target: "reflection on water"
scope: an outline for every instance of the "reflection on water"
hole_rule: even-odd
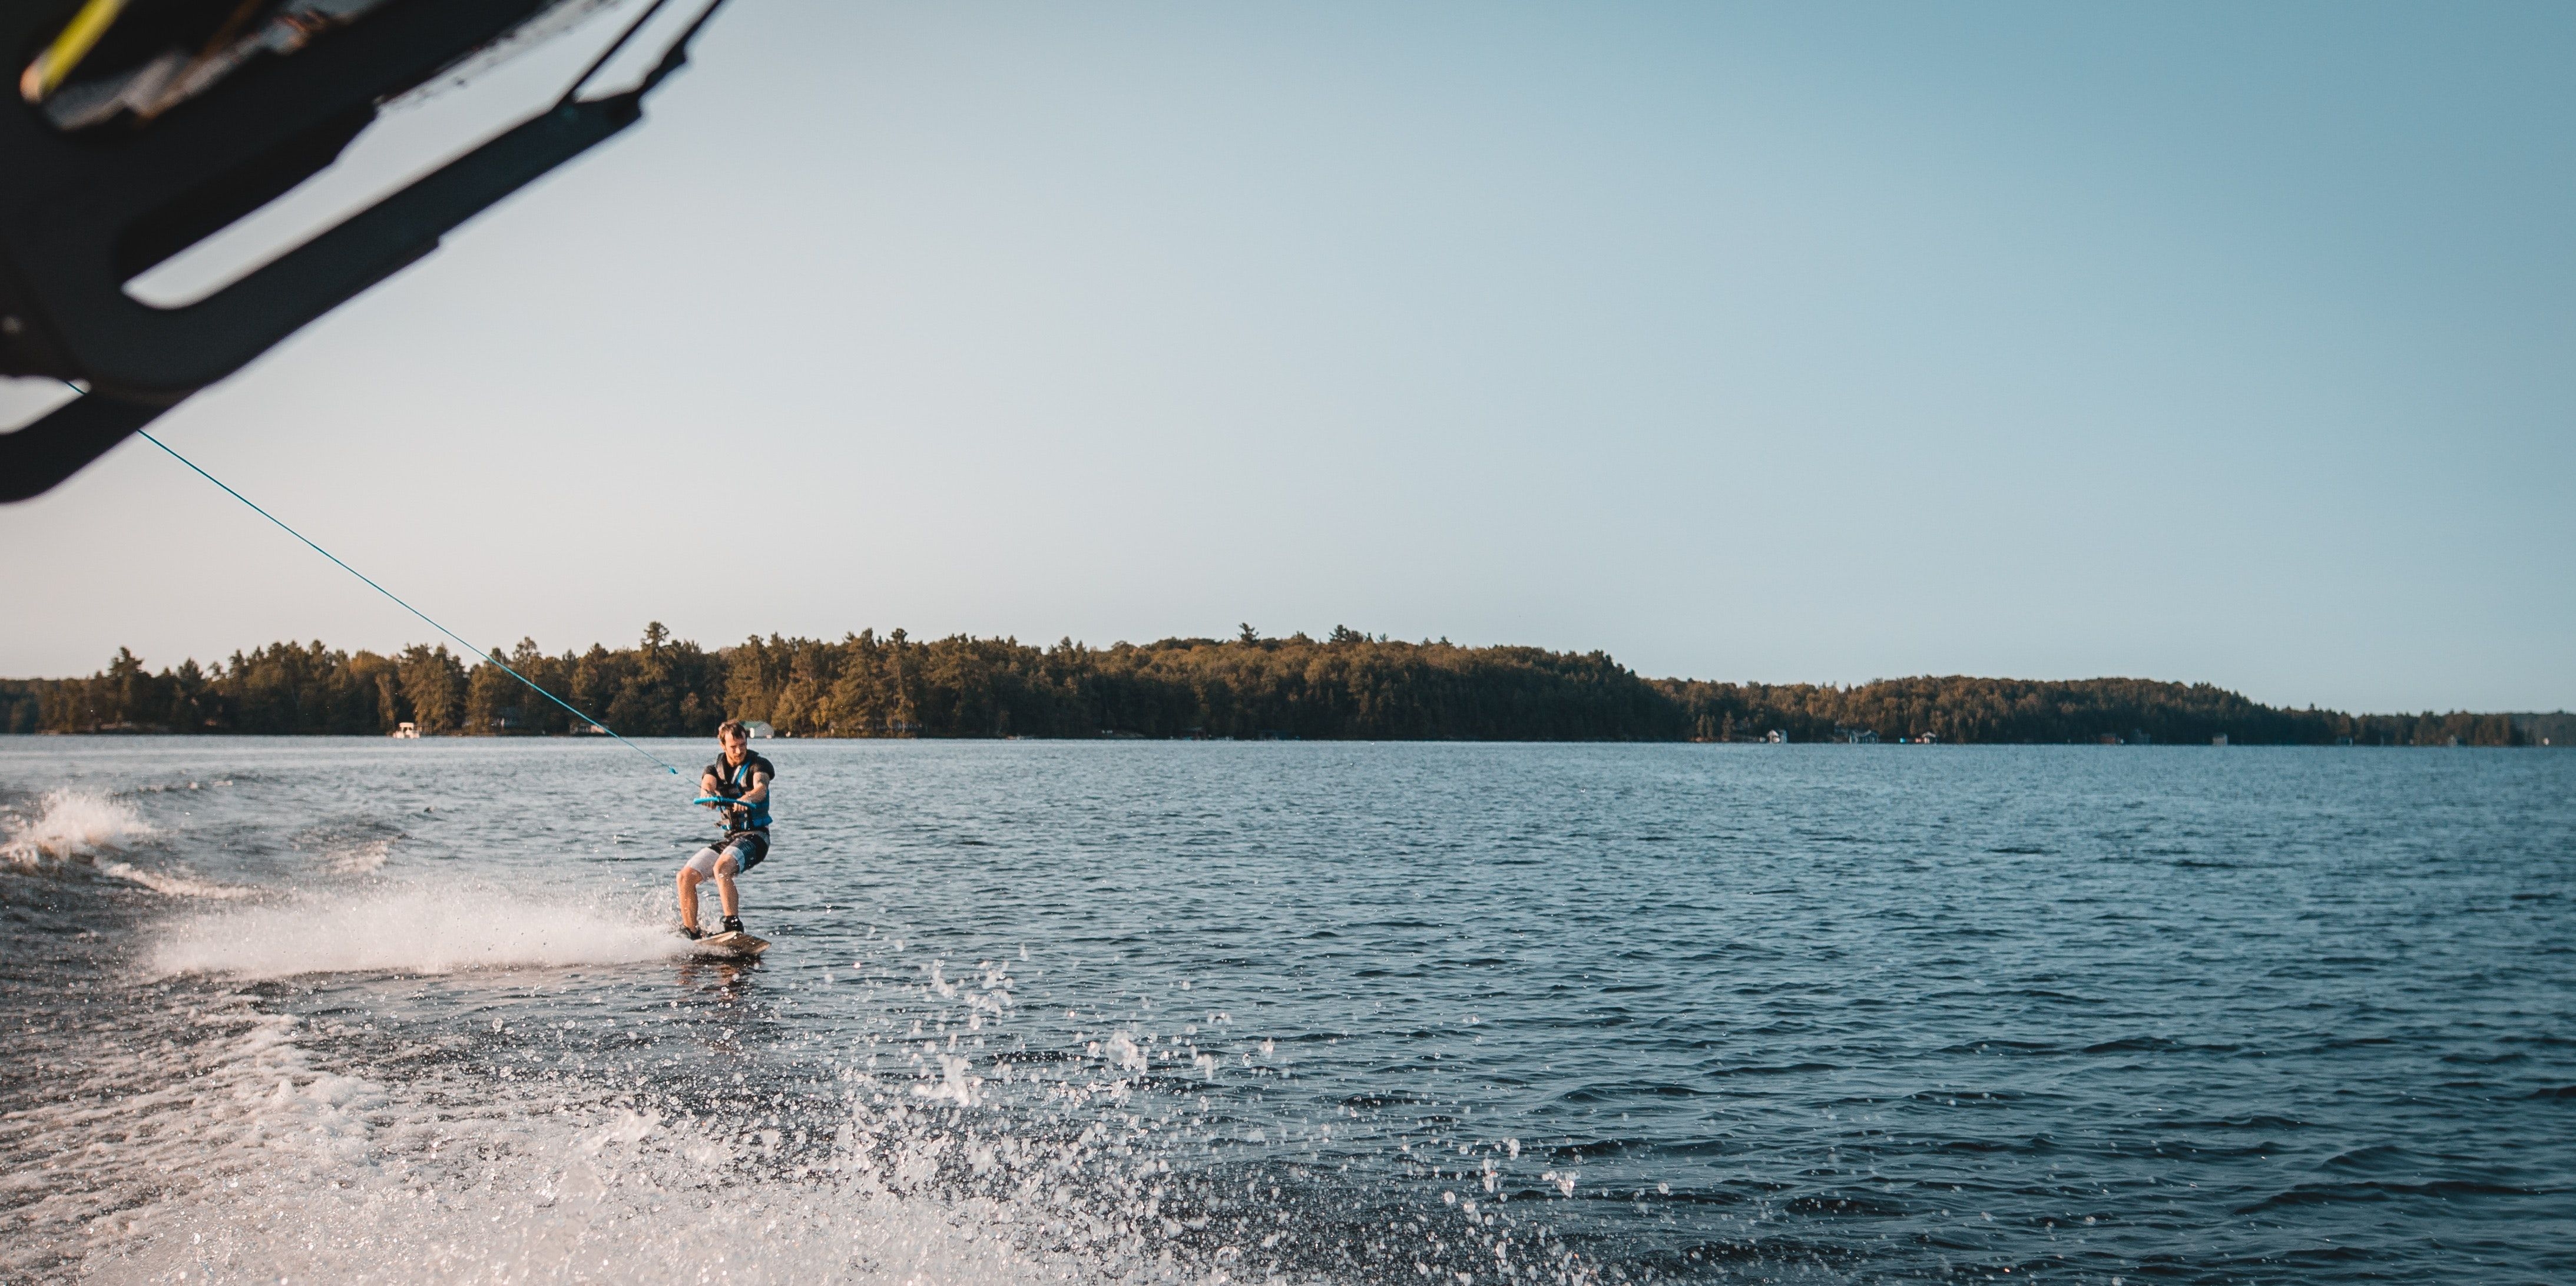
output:
[[[2576,1062],[2569,914],[2576,759],[2546,752],[781,742],[778,850],[743,882],[749,922],[777,944],[759,964],[690,959],[665,930],[670,871],[699,841],[682,795],[579,743],[82,740],[0,743],[7,998],[26,1023],[0,1136],[15,1223],[0,1275],[338,1279],[801,1280],[1919,1280],[2028,1274],[2056,1280],[2546,1279],[2563,1262]]]

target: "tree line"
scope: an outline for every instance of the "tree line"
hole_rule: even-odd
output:
[[[1779,730],[1790,741],[1854,739],[2013,744],[2087,742],[2207,744],[2219,736],[2236,745],[2524,745],[2533,741],[2511,714],[2354,715],[2331,710],[2271,708],[2214,685],[2113,678],[2070,681],[2035,681],[1949,676],[1882,680],[1854,686],[1733,684],[1668,679],[1655,685],[1692,716],[1694,740],[1742,740],[1746,730]]]
[[[90,678],[0,681],[0,713],[7,731],[385,735],[407,722],[426,735],[555,735],[593,731],[589,723],[512,678],[515,672],[627,736],[704,736],[724,717],[758,720],[791,737],[1186,737],[1315,739],[1613,741],[1897,740],[1957,743],[2137,742],[2499,746],[2535,744],[2553,716],[2477,714],[2362,715],[2269,707],[2215,686],[2110,678],[2066,682],[1925,676],[1844,686],[1743,684],[1640,677],[1604,653],[1393,640],[1338,627],[1326,638],[1261,636],[1247,624],[1233,639],[1175,638],[1094,648],[1065,638],[1050,646],[958,635],[928,640],[868,630],[835,641],[771,636],[712,651],[675,638],[657,621],[633,648],[547,654],[530,639],[474,658],[419,644],[392,655],[283,641],[206,666],[192,660],[154,672],[126,649]]]

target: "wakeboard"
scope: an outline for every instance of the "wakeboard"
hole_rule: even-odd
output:
[[[691,954],[701,957],[747,960],[756,958],[770,946],[770,942],[741,931],[731,931],[693,940],[689,947]]]

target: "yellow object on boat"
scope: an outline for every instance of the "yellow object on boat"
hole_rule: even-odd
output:
[[[25,69],[20,82],[21,97],[30,103],[40,103],[58,89],[74,68],[87,56],[120,15],[127,0],[89,0],[50,45]]]

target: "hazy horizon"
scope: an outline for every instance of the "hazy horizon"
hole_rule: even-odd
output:
[[[440,250],[154,426],[173,446],[472,640],[625,646],[653,618],[704,645],[864,628],[1093,640],[1332,629],[1607,652],[1647,676],[1838,684],[1918,674],[2207,681],[2270,704],[2373,712],[2576,708],[2573,478],[2576,474],[2575,9],[2536,6],[1980,7],[1197,10],[1178,6],[902,8],[737,0],[634,130],[465,227]],[[0,509],[0,674],[88,675],[124,644],[157,668],[289,638],[381,651],[432,637],[410,618],[142,442],[130,442],[46,498]],[[435,118],[474,110],[463,94],[390,117],[380,153]],[[542,83],[543,56],[490,83]]]

